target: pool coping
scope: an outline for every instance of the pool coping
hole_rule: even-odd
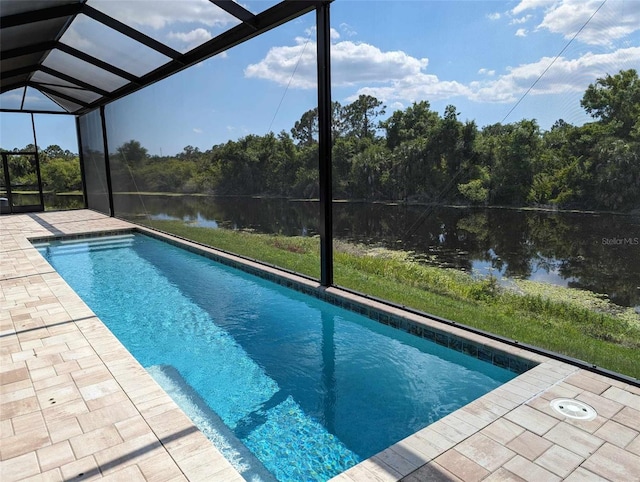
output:
[[[356,310],[364,308],[390,316],[376,321],[409,323],[408,329],[422,327],[429,336],[444,333],[448,336],[446,343],[458,344],[460,340],[468,340],[476,346],[487,347],[499,354],[508,353],[518,360],[537,365],[491,392],[368,459],[334,478],[339,481],[420,479],[421,475],[434,470],[441,475],[470,479],[475,477],[459,476],[472,473],[498,477],[509,474],[533,481],[530,474],[546,474],[557,478],[562,470],[523,456],[509,444],[526,434],[543,438],[559,425],[586,429],[580,423],[565,420],[549,412],[547,398],[560,394],[573,397],[592,395],[620,404],[622,408],[606,418],[601,417],[597,430],[584,430],[586,434],[592,434],[610,422],[621,423],[625,417],[614,418],[625,410],[633,414],[640,410],[640,391],[634,386],[593,373],[560,361],[447,325],[440,322],[335,288],[323,288],[316,282],[257,263],[143,227],[119,220],[120,224],[117,229],[95,228],[91,230],[62,233],[54,233],[44,236],[36,232],[19,237],[35,240],[103,234],[119,234],[123,232],[139,232],[167,240],[191,250],[204,251],[217,258],[243,265],[248,271],[257,270],[265,277],[273,276],[290,281],[313,295],[320,294],[330,300],[351,304]],[[485,446],[496,444],[509,453],[508,460],[497,466],[495,460],[487,461],[487,455],[474,457],[469,446],[478,452],[477,444]],[[626,421],[623,428],[633,431],[625,456],[633,462],[640,456],[640,428]],[[588,463],[592,457],[588,456],[569,473],[606,475]],[[540,457],[552,450],[567,450],[566,444],[553,440],[546,440],[550,446]],[[613,441],[603,438],[593,456],[606,449],[610,452]],[[203,479],[196,474],[188,480],[213,480],[209,477]],[[35,248],[23,245],[19,248],[24,251]],[[543,432],[537,425],[545,427]],[[105,216],[104,221],[113,219]]]

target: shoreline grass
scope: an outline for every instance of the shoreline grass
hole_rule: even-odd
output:
[[[594,293],[528,281],[516,281],[513,288],[500,287],[495,278],[477,278],[457,270],[427,266],[412,259],[409,253],[356,245],[335,241],[334,252],[334,274],[335,284],[499,335],[585,361],[591,364],[640,379],[640,316],[631,309],[625,309]],[[189,239],[316,278],[320,276],[319,237],[292,237],[189,226],[180,221],[147,221],[143,224]]]

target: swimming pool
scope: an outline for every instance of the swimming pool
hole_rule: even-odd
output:
[[[221,264],[150,237],[138,234],[37,244],[38,249],[148,371],[182,407],[248,480],[326,480],[517,376],[513,372],[384,325],[357,314]]]

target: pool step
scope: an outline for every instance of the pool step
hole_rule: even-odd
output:
[[[117,249],[129,247],[133,245],[135,238],[133,234],[129,235],[108,236],[97,238],[87,239],[85,238],[35,243],[32,245],[42,253],[46,252],[49,247],[56,247],[56,255],[71,254],[100,251],[112,249]]]
[[[146,369],[160,386],[164,389],[193,422],[246,480],[254,482],[277,482],[277,480],[220,418],[206,403],[194,389],[189,385],[176,368],[168,365],[154,365]]]

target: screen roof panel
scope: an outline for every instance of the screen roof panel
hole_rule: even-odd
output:
[[[20,109],[25,87],[15,89],[2,93],[0,96],[0,104],[3,108],[8,109]]]
[[[64,109],[52,101],[39,91],[30,87],[21,87],[6,92],[0,95],[0,105],[3,109],[18,110],[23,109],[27,111],[38,112],[64,112]]]
[[[83,82],[94,86],[99,89],[111,92],[127,83],[126,79],[113,74],[59,50],[55,50],[50,53],[42,64],[61,73],[79,80]]]
[[[149,0],[91,0],[91,6],[112,17],[134,28],[182,53],[186,52],[206,42],[226,30],[242,22],[239,19],[228,13],[208,0],[183,0],[176,2]]]
[[[27,87],[27,91],[25,96],[23,108],[27,110],[40,111],[61,111],[66,110],[54,102],[39,91],[31,87]]]
[[[51,85],[45,85],[49,90],[53,92],[58,92],[64,95],[77,98],[80,101],[89,104],[97,100],[101,97],[100,94],[85,89],[79,88],[63,87]]]
[[[78,15],[75,20],[69,27],[59,41],[82,52],[137,76],[143,75],[170,61],[171,59],[152,49],[100,23],[85,15]]]
[[[23,68],[38,64],[43,54],[41,53],[33,53],[35,54],[30,54],[4,59],[2,63],[3,67],[7,71],[12,71],[19,70]]]
[[[38,11],[47,8],[55,7],[63,5],[76,4],[81,3],[82,0],[20,0],[18,1],[12,1],[2,2],[2,16],[7,16],[29,12]]]
[[[26,86],[29,76],[28,72],[22,74],[9,76],[7,77],[2,77],[1,85],[2,89],[2,93],[11,90],[20,86]]]
[[[52,86],[71,87],[75,88],[79,88],[78,85],[71,82],[66,81],[55,76],[42,71],[36,71],[31,78],[31,81],[39,84]]]
[[[37,89],[71,113],[85,113],[191,66],[315,9],[319,4],[329,4],[333,0],[316,0],[250,1],[247,7],[229,0],[0,0],[0,101],[10,91],[22,86]],[[0,110],[12,110],[1,102]]]
[[[3,53],[13,49],[41,43],[56,37],[61,30],[66,24],[67,18],[55,18],[0,29],[0,41],[2,44],[2,49]]]
[[[70,101],[61,97],[46,93],[45,95],[52,100],[61,107],[68,112],[73,113],[81,110],[83,106]]]

